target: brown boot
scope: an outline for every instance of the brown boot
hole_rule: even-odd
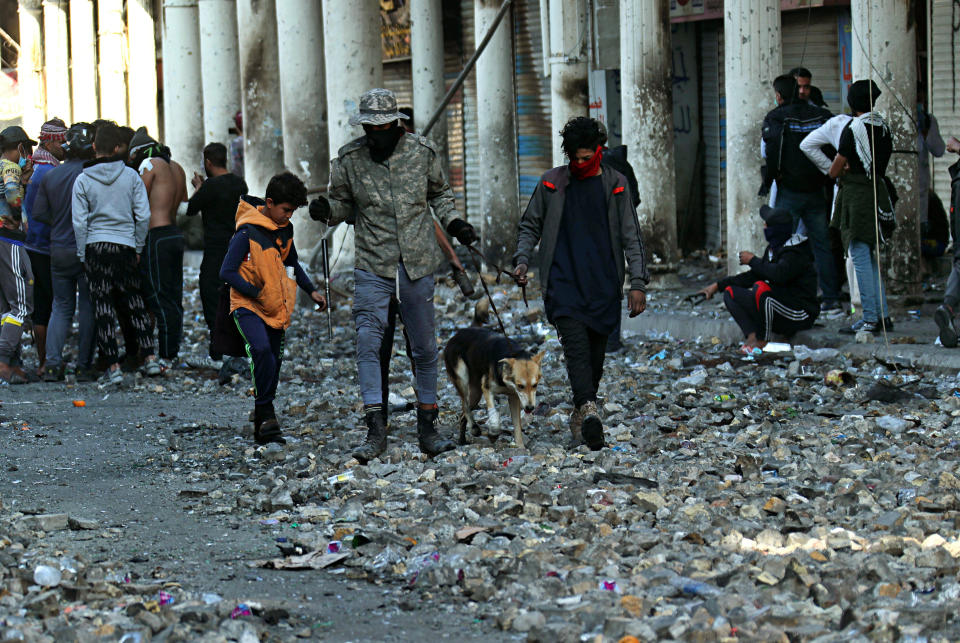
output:
[[[571,438],[567,445],[567,450],[574,450],[583,444],[582,428],[583,420],[583,414],[579,408],[575,408],[572,412],[569,419],[569,425],[571,433]]]
[[[603,426],[596,403],[592,401],[586,403],[581,407],[580,411],[582,415],[582,433],[584,442],[591,450],[596,451],[602,449],[605,444]]]

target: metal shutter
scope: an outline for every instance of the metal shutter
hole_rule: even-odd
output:
[[[551,90],[549,80],[544,77],[541,39],[539,0],[520,0],[515,6],[514,14],[515,19],[516,66],[515,77],[518,142],[519,200],[521,208],[525,208],[541,175],[552,167],[551,122]]]
[[[466,80],[461,91],[463,95],[463,135],[465,214],[469,222],[474,216],[477,223],[481,222],[480,201],[480,191],[474,187],[480,183],[478,152],[478,137],[476,69],[475,67]],[[475,50],[474,17],[474,0],[461,0],[461,32],[465,57],[469,58]]]
[[[391,90],[396,95],[398,107],[412,107],[413,103],[412,70],[412,62],[408,59],[401,61],[383,63],[383,78],[384,88]],[[417,121],[429,117],[429,115],[414,114]]]
[[[951,24],[960,21],[960,7],[954,9],[952,0],[933,0],[931,10],[930,56],[932,63],[932,81],[929,92],[931,112],[937,119],[941,136],[947,137],[953,133],[960,131],[960,81],[957,77],[955,65],[960,59],[960,32],[953,31]],[[953,155],[948,154],[939,159],[931,158],[932,186],[949,212],[950,205],[950,177],[946,168],[957,159]]]
[[[704,196],[705,244],[708,249],[714,250],[724,248],[725,236],[725,115],[723,49],[723,20],[704,22],[702,30],[701,66],[702,92],[701,114],[705,149],[704,164]]]
[[[838,40],[838,9],[820,9],[800,10],[783,13],[781,17],[782,35],[782,59],[785,73],[796,66],[803,66],[811,71],[813,84],[821,89],[829,110],[835,113],[842,113],[840,66]]]

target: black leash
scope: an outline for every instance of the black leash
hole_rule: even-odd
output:
[[[499,326],[500,332],[505,336],[507,336],[504,325],[497,309],[494,301],[481,271],[481,267],[485,262],[490,264],[496,271],[496,282],[499,286],[501,282],[501,276],[504,274],[513,279],[513,274],[503,269],[495,263],[485,260],[482,254],[472,245],[464,245],[472,254],[471,259],[480,279],[481,284],[488,299]],[[521,289],[525,307],[529,307],[526,294],[526,287],[524,284]]]

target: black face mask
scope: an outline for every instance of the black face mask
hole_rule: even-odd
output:
[[[367,126],[364,127],[366,135],[367,144],[370,150],[371,158],[376,162],[380,163],[385,161],[390,158],[403,135],[406,131],[395,122],[390,128],[385,130],[375,130]]]

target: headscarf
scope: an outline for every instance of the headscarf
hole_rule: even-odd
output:
[[[40,143],[51,142],[64,143],[68,129],[64,121],[58,118],[54,118],[46,122],[41,126],[39,139]]]

